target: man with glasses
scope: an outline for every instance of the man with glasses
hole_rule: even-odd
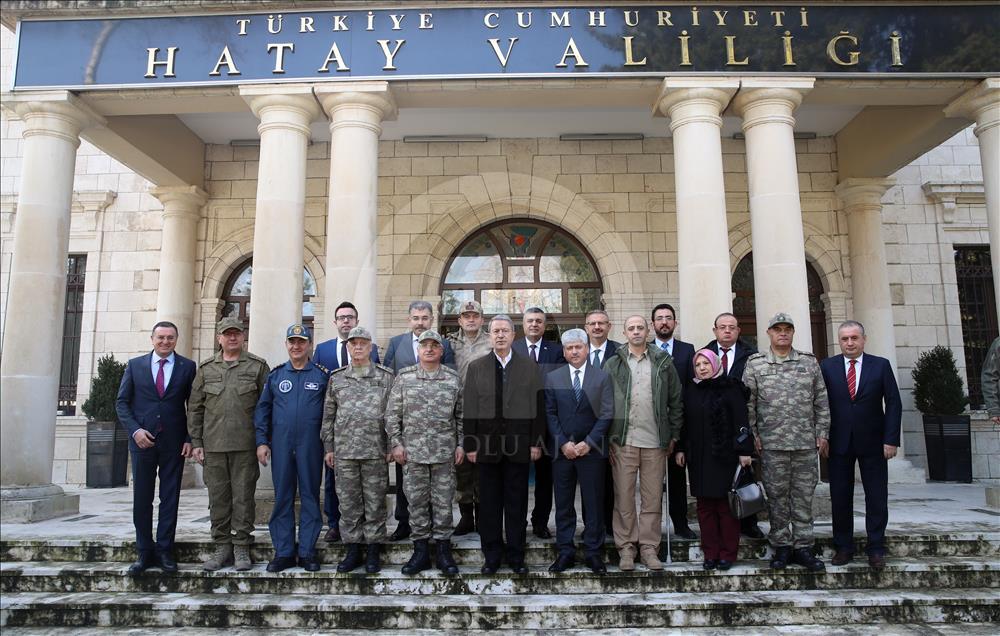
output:
[[[585,318],[585,330],[588,335],[589,345],[588,362],[593,366],[603,368],[606,361],[614,356],[621,344],[608,338],[611,326],[611,322],[607,313],[600,308],[589,312]],[[607,470],[605,474],[604,503],[605,527],[611,529],[613,521],[614,501],[613,471]]]
[[[347,344],[348,336],[351,330],[358,325],[359,315],[357,308],[350,301],[344,301],[338,305],[335,311],[335,325],[338,337],[320,343],[315,349],[314,362],[331,371],[348,365],[350,360]],[[336,492],[335,471],[326,466],[324,481],[324,512],[328,521],[328,530],[323,539],[330,543],[338,542],[342,539],[339,527],[340,514],[339,501]],[[371,362],[376,364],[380,362],[377,345],[373,343],[370,358]]]

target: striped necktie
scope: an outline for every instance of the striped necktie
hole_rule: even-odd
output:
[[[849,367],[847,375],[847,379],[848,389],[851,399],[854,400],[856,395],[856,388],[857,384],[856,375],[856,360],[849,360]]]
[[[579,404],[581,400],[582,394],[582,386],[580,378],[581,369],[576,369],[574,372],[573,387],[575,398],[577,403]]]

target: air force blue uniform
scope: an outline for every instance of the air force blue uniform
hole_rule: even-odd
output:
[[[325,396],[329,372],[310,360],[302,370],[295,370],[289,361],[277,366],[269,375],[255,410],[256,444],[270,446],[272,475],[275,491],[275,505],[268,525],[276,557],[295,557],[295,524],[294,501],[297,488],[300,496],[300,512],[298,557],[315,556],[315,545],[322,527],[319,503],[319,493],[323,467],[323,447],[320,436]]]

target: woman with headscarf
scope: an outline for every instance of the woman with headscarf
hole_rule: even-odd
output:
[[[746,401],[746,389],[740,381],[724,375],[719,357],[710,349],[701,349],[694,354],[695,380],[684,392],[684,425],[676,456],[677,465],[688,465],[691,492],[696,498],[705,570],[728,570],[737,559],[741,523],[730,512],[727,495],[738,465],[749,466],[753,449],[753,438],[749,431]]]

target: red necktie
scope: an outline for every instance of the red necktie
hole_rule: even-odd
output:
[[[160,399],[165,395],[165,378],[164,367],[168,360],[166,359],[161,359],[158,361],[159,367],[156,378],[156,389]]]
[[[855,371],[856,360],[853,359],[849,361],[849,368],[847,374],[847,379],[848,389],[851,399],[854,400],[856,393],[856,369]]]
[[[731,348],[722,348],[722,361],[723,375],[728,375],[728,360],[727,355]]]

